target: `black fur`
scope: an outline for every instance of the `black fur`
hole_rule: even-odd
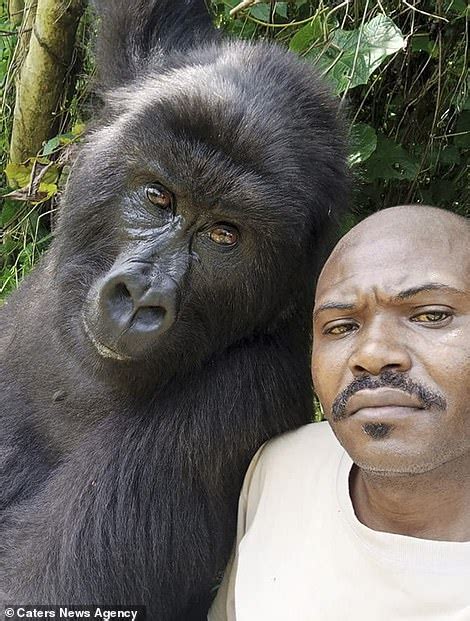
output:
[[[104,17],[98,48],[98,73],[105,106],[94,130],[90,133],[71,174],[55,239],[48,254],[1,311],[0,342],[0,586],[5,600],[19,603],[146,604],[150,620],[203,619],[228,556],[234,535],[238,494],[245,470],[255,450],[268,438],[309,421],[312,399],[309,365],[311,309],[315,276],[347,198],[344,149],[336,107],[309,67],[276,46],[224,41],[211,26],[202,0],[102,0],[97,7]],[[135,360],[121,362],[100,356],[84,332],[82,317],[90,293],[124,253],[172,279],[178,286],[178,316],[173,326]],[[164,176],[176,196],[177,217],[159,229],[140,188]],[[218,248],[199,231],[215,221],[232,222],[240,229],[240,245],[233,249]]]

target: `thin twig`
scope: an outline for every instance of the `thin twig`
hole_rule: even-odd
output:
[[[244,0],[241,2],[235,7],[230,11],[230,16],[234,16],[241,11],[246,9],[250,7],[255,4],[259,3],[260,0]]]
[[[419,13],[435,19],[445,21],[443,22],[449,23],[449,20],[439,15],[433,14],[417,8],[413,5],[412,5],[406,0],[402,0],[403,4],[412,10]]]

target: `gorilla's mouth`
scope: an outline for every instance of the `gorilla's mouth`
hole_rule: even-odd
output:
[[[132,358],[119,353],[107,346],[100,342],[96,339],[83,314],[82,317],[82,322],[84,329],[86,335],[97,351],[102,357],[116,360],[121,361],[128,361]]]

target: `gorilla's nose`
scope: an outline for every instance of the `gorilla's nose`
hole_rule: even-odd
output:
[[[151,333],[156,331],[161,332],[169,327],[175,320],[176,308],[176,287],[172,281],[166,277],[162,277],[152,284],[140,275],[121,273],[109,275],[102,285],[99,295],[101,308],[105,311],[103,316],[113,323],[119,328],[137,333]]]
[[[101,282],[85,314],[86,330],[99,352],[107,351],[112,358],[112,352],[116,353],[116,357],[136,357],[151,348],[155,339],[166,331],[175,322],[177,311],[177,286],[174,280],[163,274],[150,278],[148,274],[137,271],[124,270],[110,272]]]

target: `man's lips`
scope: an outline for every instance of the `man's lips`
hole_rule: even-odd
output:
[[[355,414],[360,410],[368,408],[372,409],[387,408],[403,408],[424,409],[423,405],[416,395],[414,396],[397,389],[387,388],[378,388],[376,389],[364,389],[357,392],[348,400],[345,410],[345,416],[350,416]]]

